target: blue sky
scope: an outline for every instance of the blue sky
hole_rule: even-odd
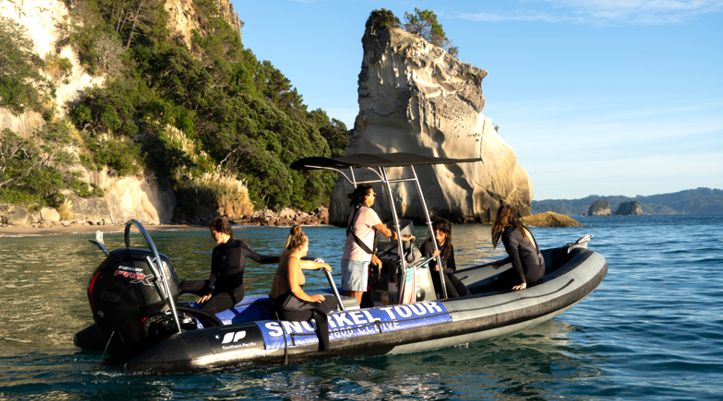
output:
[[[357,80],[362,58],[361,36],[370,11],[383,7],[392,10],[399,18],[416,7],[435,11],[452,43],[459,47],[459,59],[489,71],[481,86],[486,100],[484,112],[500,127],[500,135],[511,145],[533,182],[534,199],[577,198],[589,195],[649,195],[699,187],[723,188],[723,0],[567,0],[451,1],[291,0],[231,1],[244,24],[242,40],[261,60],[269,60],[290,79],[311,109],[320,107],[352,128],[357,111]]]

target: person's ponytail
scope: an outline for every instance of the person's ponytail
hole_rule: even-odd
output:
[[[308,237],[306,235],[303,231],[300,225],[293,225],[291,229],[286,241],[285,248],[287,251],[291,251],[299,249],[308,241]]]

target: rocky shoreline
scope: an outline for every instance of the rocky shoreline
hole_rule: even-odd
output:
[[[49,213],[41,211],[24,214],[20,216],[15,214],[11,215],[0,213],[0,235],[59,234],[63,233],[92,232],[98,230],[108,232],[124,230],[125,222],[119,223],[104,219],[90,218],[75,218],[71,220],[61,220],[55,215],[51,218],[46,217]],[[320,207],[312,213],[286,208],[278,212],[267,209],[257,211],[247,218],[232,221],[232,224],[264,226],[290,226],[296,224],[311,226],[328,224],[328,208]],[[206,226],[184,222],[155,224],[146,222],[142,222],[147,228],[155,230],[160,229],[180,229]]]
[[[37,212],[37,216],[32,215],[24,220],[28,224],[11,224],[16,220],[10,220],[0,213],[0,236],[7,235],[35,235],[92,232],[98,230],[106,232],[116,232],[124,230],[125,222],[113,222],[100,219],[81,218],[70,220],[58,220],[50,221],[41,219],[42,213]],[[310,226],[329,225],[329,215],[327,207],[320,207],[312,213],[286,208],[278,212],[267,209],[256,211],[250,216],[243,219],[230,221],[235,225],[272,226],[286,227],[296,224]],[[571,227],[580,226],[580,223],[568,216],[555,213],[548,212],[529,216],[523,219],[528,224],[539,227]],[[205,225],[188,222],[178,222],[157,224],[146,222],[141,222],[148,228],[154,230],[172,230],[192,228],[205,228]]]

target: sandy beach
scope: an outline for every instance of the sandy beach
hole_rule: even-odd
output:
[[[42,235],[63,235],[101,231],[105,233],[120,232],[124,230],[125,225],[71,225],[67,226],[57,225],[56,226],[42,227],[16,226],[0,226],[0,237],[5,236]],[[148,225],[143,224],[145,228],[150,231],[163,230],[172,230],[206,228],[205,226],[174,224]]]

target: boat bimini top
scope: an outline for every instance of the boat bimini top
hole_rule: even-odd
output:
[[[458,159],[426,156],[403,152],[382,154],[354,154],[336,158],[316,157],[303,158],[295,161],[289,166],[295,170],[329,170],[337,172],[342,176],[355,188],[361,184],[370,184],[381,183],[386,193],[393,221],[393,227],[397,235],[397,251],[402,264],[401,269],[420,267],[431,259],[416,261],[413,266],[407,266],[407,261],[404,255],[401,230],[399,218],[392,194],[391,184],[404,183],[408,182],[413,183],[418,194],[426,223],[435,251],[438,250],[432,223],[415,168],[415,166],[425,166],[441,164],[452,164],[482,161],[482,158],[462,158]],[[390,179],[388,173],[387,168],[402,168],[401,178]],[[448,297],[446,291],[443,269],[438,269],[444,300]],[[363,172],[372,172],[372,178],[363,180],[356,178]],[[441,257],[437,255],[437,264],[441,266]]]

